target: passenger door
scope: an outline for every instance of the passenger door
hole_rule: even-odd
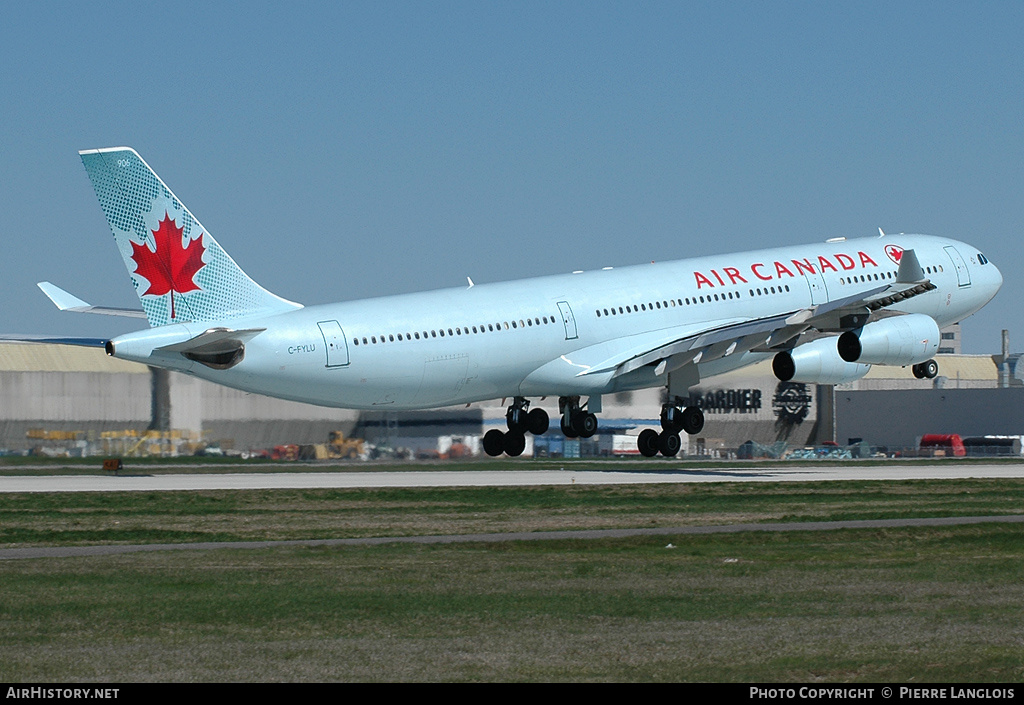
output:
[[[959,287],[969,287],[971,283],[969,271],[965,262],[956,249],[952,246],[946,246],[944,249],[951,260],[956,270]]]
[[[565,329],[565,334],[566,340],[572,340],[578,338],[577,328],[573,313],[567,301],[562,301],[557,304],[561,313],[562,318]]]
[[[337,367],[346,366],[350,363],[348,346],[343,330],[338,322],[333,321],[322,321],[317,324],[320,329],[325,343],[326,353],[326,367]]]

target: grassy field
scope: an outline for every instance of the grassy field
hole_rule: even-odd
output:
[[[1019,681],[1024,675],[1024,533],[1019,525],[986,524],[956,527],[468,544],[177,552],[0,562],[0,681],[554,680],[559,681]],[[1024,481],[966,481],[743,484],[528,488],[44,494],[0,495],[0,545],[11,546],[342,537],[936,516],[1011,514],[1024,512]]]

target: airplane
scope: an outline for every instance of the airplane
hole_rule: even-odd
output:
[[[527,279],[454,288],[305,307],[271,293],[249,278],[133,148],[115,147],[79,152],[140,300],[142,311],[91,305],[46,281],[39,285],[60,310],[145,317],[151,327],[107,340],[54,338],[53,342],[102,346],[109,356],[181,372],[244,391],[326,406],[365,410],[434,408],[504,398],[507,430],[488,430],[481,443],[487,455],[521,455],[527,434],[545,434],[551,421],[547,411],[531,401],[557,397],[561,431],[568,437],[590,437],[597,432],[602,395],[651,387],[668,388],[658,429],[644,429],[637,438],[641,455],[674,457],[681,447],[680,433],[697,434],[705,424],[702,410],[684,401],[701,379],[770,358],[779,380],[823,384],[847,383],[863,377],[873,365],[911,366],[917,378],[935,378],[940,328],[961,320],[987,305],[1002,285],[1002,274],[979,250],[963,241],[925,235],[884,235],[861,239],[832,238],[824,242]]]

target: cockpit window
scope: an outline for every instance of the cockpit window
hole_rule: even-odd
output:
[[[978,262],[983,265],[988,263],[988,259],[987,258],[984,254],[980,253],[978,253]]]

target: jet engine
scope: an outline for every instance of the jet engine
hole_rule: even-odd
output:
[[[936,354],[940,340],[940,331],[934,319],[924,314],[908,314],[883,319],[868,324],[856,331],[849,331],[839,336],[837,347],[840,357],[847,362],[901,366],[917,364],[927,361]]]
[[[852,382],[866,375],[871,365],[845,361],[840,357],[837,347],[837,335],[812,341],[798,346],[792,350],[780,352],[774,357],[772,365],[773,371],[779,380],[808,383],[825,384],[838,384]]]

